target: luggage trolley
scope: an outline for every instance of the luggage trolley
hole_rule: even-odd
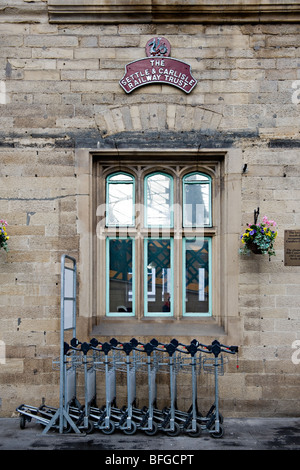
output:
[[[100,410],[94,409],[91,410],[91,418],[94,422],[94,427],[100,430],[105,434],[111,434],[115,431],[116,425],[115,421],[119,420],[120,413],[116,406],[116,370],[114,362],[114,357],[113,353],[109,354],[113,349],[112,345],[107,342],[101,343],[94,337],[90,342],[91,347],[95,352],[94,359],[94,363],[96,371],[104,371],[105,375],[105,405]]]
[[[180,425],[175,421],[176,399],[176,373],[175,366],[174,355],[176,351],[176,347],[173,340],[168,344],[159,343],[154,337],[150,342],[150,344],[154,345],[156,350],[168,355],[168,360],[166,363],[163,358],[161,361],[159,357],[157,363],[159,368],[166,367],[169,374],[170,380],[170,406],[166,408],[160,413],[156,414],[156,421],[158,424],[158,429],[164,432],[169,436],[175,436],[179,435],[180,431]]]
[[[169,355],[170,392],[170,407],[166,407],[162,410],[164,418],[164,424],[169,421],[171,429],[165,429],[168,435],[178,435],[180,431],[184,432],[193,437],[198,437],[201,433],[201,428],[199,420],[201,414],[199,414],[197,404],[197,383],[196,378],[197,373],[196,369],[199,364],[199,358],[196,358],[197,348],[194,344],[187,346],[180,343],[174,337],[168,345],[163,345]],[[177,406],[177,374],[184,369],[185,370],[191,371],[192,375],[192,405],[188,411],[179,410]],[[191,354],[191,360],[186,361],[182,354]],[[181,346],[188,349],[187,350],[179,348]],[[156,344],[156,340],[151,341]],[[175,425],[173,425],[173,420],[175,420]]]
[[[215,390],[215,399],[213,404],[207,414],[207,422],[205,427],[213,438],[221,438],[225,432],[222,425],[222,418],[219,411],[219,386],[218,377],[224,373],[224,359],[222,353],[234,354],[238,353],[238,346],[227,346],[222,344],[218,341],[214,340],[211,345],[205,345],[199,344],[203,351],[214,356],[212,359],[204,357],[203,360],[203,370],[214,374]]]
[[[140,352],[147,355],[146,365],[147,365],[148,394],[148,407],[144,406],[141,410],[134,408],[133,413],[138,429],[142,431],[146,434],[150,436],[156,434],[158,430],[158,426],[154,418],[155,418],[154,414],[158,411],[155,409],[156,405],[156,379],[157,365],[155,359],[152,360],[155,349],[154,345],[150,343],[145,344],[138,341],[133,337],[130,341],[134,348],[134,352]],[[137,362],[141,361],[144,366],[144,362],[138,357]]]
[[[133,350],[133,346],[130,342],[122,343],[117,342],[114,338],[110,341],[115,351],[121,351],[125,353],[125,357],[120,355],[116,358],[115,365],[117,370],[124,370],[124,365],[126,372],[127,398],[127,405],[121,409],[121,415],[119,420],[117,424],[117,428],[123,431],[126,435],[131,435],[135,433],[137,429],[137,426],[133,418],[133,408],[135,404],[136,396],[136,375],[135,364],[130,360],[130,356]]]
[[[133,418],[133,411],[136,397],[135,376],[135,363],[130,360],[130,355],[134,346],[130,343],[120,343],[113,337],[109,343],[100,344],[96,338],[91,339],[92,349],[98,352],[95,361],[96,368],[101,369],[105,364],[105,398],[106,402],[97,417],[93,409],[91,418],[95,421],[95,427],[99,429],[106,434],[112,434],[116,429],[120,429],[126,434],[133,434],[137,431],[137,426]],[[119,409],[116,404],[116,371],[126,371],[127,397],[127,404]],[[102,351],[105,356],[104,360],[100,355]],[[111,355],[108,354],[111,350]]]
[[[197,358],[198,349],[194,341],[189,345],[185,345],[179,342],[176,349],[180,354],[185,354],[190,355],[190,359],[188,363],[184,362],[181,356],[177,360],[179,370],[186,369],[187,366],[191,372],[192,404],[187,412],[179,411],[176,406],[175,412],[175,416],[180,425],[182,431],[193,437],[199,437],[202,431],[201,424],[202,415],[199,413],[197,399],[197,367],[201,360],[201,356]],[[177,344],[174,341],[173,339],[173,344]]]
[[[61,258],[61,300],[60,305],[61,315],[60,338],[60,356],[58,361],[60,374],[59,406],[57,409],[43,405],[39,408],[31,407],[27,405],[22,405],[16,409],[20,415],[20,426],[24,427],[26,421],[30,421],[33,418],[45,426],[43,433],[47,433],[51,429],[59,430],[61,434],[71,429],[76,433],[80,433],[80,431],[71,417],[68,412],[70,397],[76,389],[76,377],[75,368],[69,364],[68,351],[65,346],[65,332],[68,330],[73,330],[73,336],[76,337],[76,279],[77,267],[76,260],[72,257],[64,254]],[[66,261],[70,262],[71,266],[66,266]]]
[[[72,338],[69,346],[66,342],[65,347],[78,353],[81,354],[81,365],[76,368],[80,370],[83,368],[84,376],[84,404],[81,405],[76,396],[76,400],[77,408],[70,406],[68,410],[69,415],[71,416],[80,430],[84,430],[88,434],[92,432],[94,427],[91,419],[89,419],[92,406],[96,406],[96,385],[95,368],[92,360],[88,358],[88,353],[91,349],[90,344],[86,342],[80,343],[76,338]]]

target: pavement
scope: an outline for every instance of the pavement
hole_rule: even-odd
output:
[[[238,451],[279,450],[300,450],[300,418],[287,417],[289,418],[224,418],[223,428],[224,433],[222,438],[214,438],[205,431],[197,438],[182,434],[175,437],[170,437],[161,432],[153,436],[148,436],[139,430],[133,435],[126,435],[119,430],[115,431],[112,435],[104,435],[101,431],[97,430],[89,434],[61,434],[57,431],[50,429],[46,434],[42,432],[44,428],[41,424],[34,420],[27,422],[25,428],[20,429],[20,418],[0,418],[0,451],[43,451],[47,450],[62,451],[93,450],[100,451],[97,458],[97,464],[100,463],[112,465],[125,464],[135,468],[146,464],[194,464],[202,451]],[[230,452],[231,460],[235,453]],[[17,458],[18,453],[12,453]],[[214,452],[214,456],[221,455]],[[222,453],[222,458],[227,454]]]

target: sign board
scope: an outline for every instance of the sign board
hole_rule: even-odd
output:
[[[66,267],[64,272],[65,276],[64,291],[64,326],[65,330],[69,329],[74,328],[74,307],[75,303],[74,292],[74,278],[75,274],[74,270]]]
[[[285,230],[284,235],[284,266],[300,266],[300,230]]]
[[[76,260],[68,255],[62,255],[61,260],[61,346],[63,346],[64,339],[63,332],[66,330],[73,329],[76,334],[76,275],[77,271],[76,264]],[[66,266],[66,260],[70,265],[71,266]]]
[[[124,75],[120,81],[120,85],[127,94],[142,86],[148,84],[159,83],[172,85],[180,89],[186,93],[190,93],[196,85],[197,81],[192,75],[190,65],[180,60],[169,57],[171,49],[170,44],[165,38],[151,38],[146,45],[146,51],[147,57],[137,60],[126,65]]]

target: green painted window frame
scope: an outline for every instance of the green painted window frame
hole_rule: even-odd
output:
[[[106,276],[106,295],[105,299],[106,307],[106,316],[109,317],[134,317],[135,315],[135,270],[136,272],[135,265],[135,239],[132,237],[123,237],[107,236],[106,239],[106,273],[105,278]],[[110,311],[110,275],[109,277],[110,269],[110,240],[132,240],[132,312],[116,312]]]
[[[195,228],[200,227],[211,227],[212,225],[212,193],[211,195],[212,180],[211,178],[207,173],[195,171],[184,175],[182,179],[182,223],[184,228],[195,227]],[[209,222],[206,224],[200,225],[194,224],[196,225],[185,225],[184,220],[185,220],[184,215],[185,201],[186,197],[186,193],[185,191],[186,185],[192,185],[194,184],[199,184],[208,185],[209,189],[209,197],[208,195],[209,203]],[[194,175],[199,175],[204,177],[207,178],[207,181],[203,181],[187,182],[186,179]]]
[[[106,180],[106,192],[105,196],[106,204],[106,227],[134,227],[135,223],[135,177],[131,174],[127,172],[122,171],[118,171],[107,175]],[[109,215],[110,211],[109,206],[109,189],[110,185],[114,185],[117,184],[125,184],[132,185],[132,220],[130,224],[117,224],[109,223]],[[126,176],[130,178],[128,181],[124,180],[120,180],[112,181],[112,178],[117,176],[122,175]]]
[[[174,226],[174,211],[173,207],[174,195],[174,184],[173,177],[169,174],[165,172],[157,171],[156,171],[149,174],[144,177],[144,226],[147,227],[151,227],[156,228],[160,227],[165,228],[173,228]],[[170,183],[170,201],[169,205],[170,209],[170,223],[169,225],[153,224],[149,224],[148,221],[148,210],[147,185],[149,178],[150,178],[156,175],[161,175],[165,176],[169,179]]]
[[[144,284],[141,302],[143,306],[143,317],[173,317],[178,308],[174,308],[174,282],[175,276],[181,276],[182,283],[181,296],[182,317],[212,317],[212,311],[212,239],[213,235],[207,236],[199,229],[204,228],[208,228],[212,226],[212,179],[208,174],[198,171],[194,171],[181,176],[182,224],[185,230],[187,229],[186,235],[182,234],[182,253],[179,265],[174,265],[174,240],[175,232],[173,235],[174,223],[180,222],[174,220],[173,200],[178,199],[179,195],[174,195],[174,177],[168,173],[163,171],[154,171],[144,176],[142,181],[136,182],[135,177],[130,172],[122,171],[116,171],[106,176],[105,183],[106,207],[106,219],[108,215],[109,188],[111,184],[126,183],[126,180],[121,180],[110,181],[113,177],[124,175],[129,178],[127,184],[132,184],[132,200],[133,208],[131,225],[122,225],[112,224],[106,225],[108,231],[106,239],[106,263],[105,282],[106,286],[105,299],[105,315],[108,317],[136,317],[136,279],[138,275],[143,277]],[[185,300],[186,292],[186,241],[192,238],[203,239],[208,241],[209,247],[209,258],[208,263],[209,269],[208,312],[186,312],[186,304]],[[148,312],[148,288],[147,284],[148,274],[148,241],[152,239],[165,240],[170,240],[170,253],[171,291],[170,295],[171,299],[170,312]],[[128,239],[132,240],[132,308],[130,312],[118,312],[110,311],[110,279],[109,275],[110,261],[110,253],[109,248],[110,240],[117,239]],[[147,182],[150,177],[157,175],[165,175],[169,180],[170,197],[171,225],[166,226],[147,224]],[[185,180],[193,175],[200,175],[207,179],[202,182],[198,180],[194,182],[209,185],[209,224],[199,226],[195,225],[188,225],[184,227],[185,184],[195,184]],[[158,227],[170,229],[170,233],[166,236],[157,236],[148,232],[148,237],[141,228],[141,234],[137,231],[135,235],[122,237],[121,234],[112,236],[109,232],[109,228],[118,227],[131,227],[136,231],[137,216],[136,211],[135,201],[136,183],[142,186],[144,194],[144,227],[149,229]],[[137,247],[135,238],[142,235],[143,242],[141,247],[143,254],[143,266],[138,267],[140,272],[136,273],[136,251]],[[178,271],[182,265],[182,274]],[[191,236],[187,235],[190,229]]]
[[[212,315],[212,262],[212,237],[200,236],[194,237],[183,237],[182,242],[182,317],[211,317]],[[208,295],[208,312],[186,312],[186,255],[186,243],[192,239],[201,240],[208,242],[208,281],[209,288]]]
[[[173,317],[174,313],[174,263],[173,265],[174,259],[174,241],[173,237],[144,237],[144,268],[143,266],[144,273],[144,317]],[[148,312],[148,290],[147,286],[148,268],[147,262],[148,262],[148,240],[161,240],[159,241],[165,240],[170,241],[170,261],[171,283],[171,307],[169,312]]]

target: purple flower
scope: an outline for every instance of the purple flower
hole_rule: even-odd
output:
[[[256,230],[252,230],[251,232],[250,230],[250,235],[254,235],[256,232]]]

